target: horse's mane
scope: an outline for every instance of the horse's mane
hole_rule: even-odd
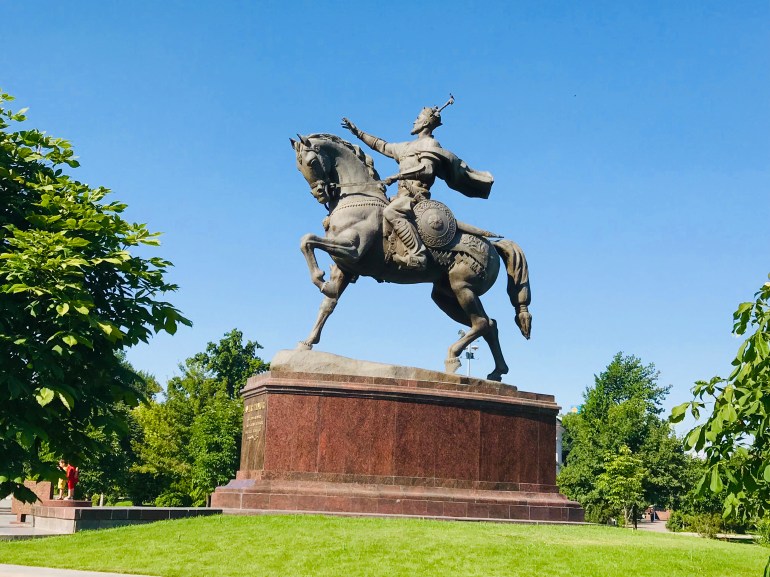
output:
[[[324,133],[316,133],[308,136],[309,139],[326,140],[340,145],[346,148],[354,154],[366,167],[369,174],[374,181],[379,181],[380,177],[377,171],[374,167],[374,162],[372,157],[364,152],[360,147],[345,140],[336,135]],[[385,187],[380,185],[383,191],[385,191]]]

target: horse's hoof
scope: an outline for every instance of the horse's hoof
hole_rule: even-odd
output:
[[[501,367],[497,368],[487,376],[487,380],[499,382],[503,381],[502,380],[502,376],[508,373],[510,371],[506,363]]]
[[[312,350],[312,344],[309,343],[305,341],[299,341],[297,345],[296,350]]]
[[[515,320],[516,324],[520,329],[523,336],[529,341],[531,333],[531,329],[532,315],[528,312],[524,311],[517,314]]]
[[[460,368],[461,364],[459,357],[452,357],[454,358],[449,358],[445,360],[445,372],[451,374],[455,373]]]

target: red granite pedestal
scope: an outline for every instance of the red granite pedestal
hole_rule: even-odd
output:
[[[275,367],[270,373],[250,379],[244,391],[244,419],[241,463],[236,478],[213,493],[211,505],[229,512],[301,511],[357,514],[564,522],[583,522],[583,509],[559,493],[555,483],[556,406],[553,396],[522,392],[508,385],[453,375],[447,380],[295,372]]]

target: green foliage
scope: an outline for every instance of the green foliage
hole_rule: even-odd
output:
[[[616,454],[610,453],[605,456],[604,471],[597,477],[596,488],[615,510],[623,510],[625,525],[633,523],[633,515],[645,506],[643,484],[645,476],[644,464],[641,459],[633,455],[627,446],[622,445]]]
[[[672,532],[693,532],[707,538],[716,538],[719,533],[723,533],[734,532],[735,527],[725,522],[720,513],[687,513],[680,511],[673,511],[665,526]]]
[[[711,513],[713,514],[700,514],[696,516],[692,524],[693,528],[700,536],[713,539],[717,537],[717,534],[723,529],[722,519],[719,514]]]
[[[766,517],[759,520],[755,523],[755,529],[757,537],[757,541],[761,544],[766,545],[770,545],[770,518]]]
[[[198,354],[193,357],[197,364],[216,376],[217,380],[225,385],[225,390],[230,397],[236,396],[240,391],[250,376],[266,371],[267,367],[266,363],[256,355],[256,350],[262,348],[257,342],[248,341],[243,345],[243,335],[241,331],[233,329],[218,343],[209,342],[206,351]]]
[[[190,433],[190,456],[192,461],[191,474],[192,496],[195,504],[205,504],[207,496],[219,485],[223,485],[233,478],[239,464],[243,411],[242,401],[238,398],[233,399],[223,394],[216,394],[193,421]]]
[[[56,466],[45,458],[46,450],[79,466],[92,454],[108,451],[113,440],[127,435],[127,416],[117,405],[135,406],[143,395],[132,386],[137,376],[121,363],[119,352],[163,330],[173,335],[179,323],[191,325],[171,304],[157,298],[177,287],[163,280],[170,263],[158,257],[145,259],[132,254],[131,248],[158,245],[158,234],[150,233],[144,224],[132,224],[120,217],[127,205],[105,200],[109,191],[102,187],[94,188],[70,178],[63,170],[79,166],[69,143],[34,129],[11,131],[11,125],[26,120],[23,111],[14,113],[1,106],[12,98],[0,93],[0,399],[0,496],[12,492],[22,501],[33,497],[21,484],[25,477],[56,478]],[[92,435],[96,429],[104,435]]]
[[[89,426],[88,434],[92,439],[96,439],[106,450],[96,451],[86,455],[80,466],[80,481],[77,487],[78,498],[104,494],[109,502],[127,495],[131,495],[135,479],[130,469],[137,459],[131,444],[141,436],[141,429],[134,413],[129,406],[119,400],[114,408],[128,423],[128,435],[119,436],[113,432],[106,431],[104,427]],[[129,386],[147,400],[160,391],[159,385],[151,375],[135,371],[123,357],[122,364],[137,377]]]
[[[681,444],[665,421],[658,417],[661,411],[661,403],[670,388],[657,385],[658,374],[653,364],[643,365],[638,358],[617,353],[606,369],[596,377],[594,386],[586,389],[582,411],[578,414],[564,415],[563,422],[565,429],[564,446],[567,452],[566,464],[558,476],[559,487],[567,496],[580,502],[586,510],[586,520],[602,523],[623,513],[627,518],[629,513],[618,498],[609,496],[607,492],[613,476],[608,476],[608,470],[616,472],[614,482],[619,487],[624,483],[635,486],[638,473],[642,489],[642,497],[630,499],[629,503],[646,504],[668,507],[676,504],[679,497],[687,492],[691,459],[685,454]],[[629,458],[642,464],[630,468]],[[626,451],[630,452],[628,458],[623,456]]]
[[[188,507],[194,504],[190,495],[181,491],[170,489],[160,494],[155,500],[153,504],[157,507]]]
[[[657,385],[659,374],[653,364],[643,365],[639,359],[632,355],[625,356],[620,352],[613,357],[612,361],[600,375],[595,377],[595,383],[593,389],[588,389],[584,395],[584,402],[580,413],[589,421],[596,421],[607,417],[612,408],[623,405],[627,401],[633,401],[644,405],[643,413],[658,415],[662,412],[661,404],[670,390],[670,386],[661,387]]]
[[[180,367],[182,374],[167,383],[165,399],[137,408],[134,412],[143,432],[133,445],[139,460],[131,469],[134,474],[143,478],[154,488],[154,494],[144,494],[141,499],[159,504],[177,503],[175,506],[204,505],[210,492],[234,477],[239,462],[242,425],[242,401],[239,394],[249,376],[267,370],[268,365],[255,355],[260,344],[250,341],[243,343],[242,333],[234,328],[217,343],[209,343],[205,353],[199,353],[190,358]]]
[[[687,531],[689,526],[689,518],[691,515],[680,510],[672,511],[666,524],[667,529],[673,532],[680,532]]]
[[[715,493],[724,495],[724,517],[735,515],[744,519],[767,516],[770,508],[770,282],[766,282],[755,295],[755,301],[740,304],[734,315],[734,335],[742,336],[753,330],[740,346],[732,364],[734,369],[727,379],[715,377],[708,381],[698,381],[693,389],[694,399],[672,409],[671,421],[680,422],[688,412],[698,421],[707,405],[711,405],[711,412],[687,434],[685,441],[687,447],[704,454],[706,467],[697,486],[700,494]]]
[[[724,518],[737,518],[746,523],[754,519],[765,519],[770,511],[770,282],[766,282],[754,296],[754,301],[741,303],[734,314],[733,334],[743,336],[750,332],[741,345],[731,364],[734,368],[727,378],[714,377],[709,381],[698,381],[693,388],[693,400],[675,407],[670,417],[673,422],[680,422],[688,412],[698,421],[707,405],[711,405],[711,412],[702,423],[695,426],[685,438],[686,447],[705,454],[706,470],[697,485],[697,491],[702,494],[710,492],[724,495]],[[765,577],[770,577],[770,558],[764,570]]]

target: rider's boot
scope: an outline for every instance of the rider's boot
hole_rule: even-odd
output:
[[[405,218],[397,218],[392,221],[393,228],[407,250],[407,254],[404,257],[397,253],[393,255],[393,261],[403,268],[414,270],[425,270],[427,267],[427,252],[425,247],[418,235],[414,225]]]

